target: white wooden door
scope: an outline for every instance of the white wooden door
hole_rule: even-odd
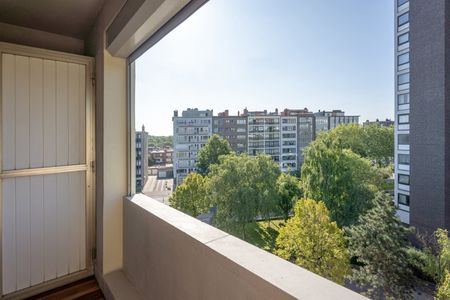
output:
[[[92,229],[88,220],[91,213],[87,200],[90,196],[92,185],[89,165],[91,142],[89,108],[86,79],[89,74],[86,64],[47,58],[41,54],[36,56],[11,53],[1,51],[1,151],[2,257],[2,295],[8,294],[53,281],[57,279],[91,269],[89,250],[89,233]]]

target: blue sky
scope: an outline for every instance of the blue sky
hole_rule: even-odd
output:
[[[228,108],[233,115],[246,107],[250,110],[297,108],[307,108],[313,111],[321,110],[342,109],[348,114],[360,115],[362,120],[392,118],[394,113],[394,43],[393,34],[394,10],[392,0],[211,0],[198,11],[137,60],[136,71],[136,129],[144,123],[149,134],[162,135],[171,135],[173,110],[182,110],[188,108],[213,109],[215,114]]]

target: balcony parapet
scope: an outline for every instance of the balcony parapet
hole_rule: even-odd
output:
[[[146,196],[140,194],[124,200],[124,263],[123,272],[134,287],[147,299],[306,299],[310,300],[339,299],[367,299],[356,293],[226,233]]]

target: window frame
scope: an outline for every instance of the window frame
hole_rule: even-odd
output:
[[[399,46],[409,43],[410,37],[410,36],[409,32],[404,33],[399,35],[398,34],[397,41],[398,46]],[[400,38],[404,36],[407,36],[407,38],[408,36],[407,41],[403,42],[400,42]]]
[[[205,4],[209,0],[192,0],[187,4],[173,17],[169,20],[143,43],[132,53],[127,58],[127,70],[126,74],[127,84],[127,146],[127,193],[129,197],[136,193],[136,171],[135,134],[135,95],[136,73],[136,60],[147,51],[156,44],[174,29],[192,15]]]
[[[404,25],[409,23],[409,12],[409,11],[402,14],[397,17],[397,21],[398,27],[400,27]],[[401,23],[400,20],[403,16],[407,16],[407,20],[405,22]]]
[[[408,0],[397,0],[397,6],[399,7],[407,3],[408,2],[410,1]]]
[[[410,53],[409,51],[398,55],[397,58],[397,66],[402,66],[410,63]],[[402,57],[404,57],[407,56],[407,61],[401,63],[400,61]],[[408,82],[409,84],[409,81]]]
[[[401,165],[410,165],[410,154],[398,154],[398,164]],[[408,161],[407,163],[403,162],[401,162],[400,158],[401,156],[408,157]]]
[[[409,114],[399,114],[398,117],[398,124],[409,124],[410,122]],[[401,117],[404,117],[402,116],[407,116],[407,120],[408,118],[407,122],[401,121],[400,122]]]
[[[398,193],[397,198],[397,202],[399,205],[410,206],[410,196],[402,193]],[[405,198],[406,199],[407,199],[404,203],[400,202],[400,196],[404,196]]]
[[[397,179],[399,184],[408,185],[409,187],[410,183],[410,175],[406,174],[403,174],[399,173]],[[402,177],[406,177],[408,178],[407,183],[401,181],[400,177],[401,178]]]

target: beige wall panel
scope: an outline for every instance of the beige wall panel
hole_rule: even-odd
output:
[[[56,62],[49,60],[44,60],[43,72],[44,92],[43,90],[44,98],[44,107],[43,111],[44,117],[44,167],[56,166]]]
[[[44,177],[44,247],[44,279],[47,281],[56,278],[57,270],[57,190],[56,186],[57,182],[57,175],[48,175]]]
[[[43,59],[34,58],[30,58],[30,151],[29,155],[30,159],[30,167],[33,168],[43,167],[43,144],[44,140],[43,135]]]
[[[57,164],[58,166],[67,165],[68,161],[68,155],[69,151],[68,142],[69,133],[68,120],[69,111],[68,102],[68,64],[63,62],[56,62],[56,149],[57,151],[56,156]]]
[[[13,178],[2,180],[2,241],[3,245],[2,250],[2,273],[7,275],[2,276],[2,286],[4,294],[9,293],[16,290],[16,231],[15,218],[16,214],[15,209],[15,179]]]
[[[22,177],[20,178],[16,178],[15,202],[16,210],[16,248],[17,254],[16,262],[17,276],[17,289],[22,289],[30,286],[30,224],[30,177]]]
[[[30,96],[29,87],[30,86],[29,71],[30,66],[28,57],[20,56],[15,56],[16,71],[15,74],[15,147],[16,158],[15,169],[22,169],[29,168],[30,164],[30,157],[29,153],[30,147],[30,141],[29,137],[30,131],[30,105],[29,101]]]
[[[3,163],[2,161],[3,170],[11,170],[15,168],[15,95],[15,56],[8,54],[3,54],[2,57],[2,120],[2,149]]]
[[[69,239],[69,225],[68,220],[70,219],[69,202],[69,176],[67,173],[55,175],[57,176],[57,196],[56,200],[57,212],[57,277],[65,275],[69,273],[69,263],[68,265],[70,248]]]
[[[43,176],[32,176],[30,179],[30,219],[30,226],[31,230],[30,235],[30,250],[31,248],[30,257],[30,284],[35,285],[44,282],[44,197],[44,187]]]

